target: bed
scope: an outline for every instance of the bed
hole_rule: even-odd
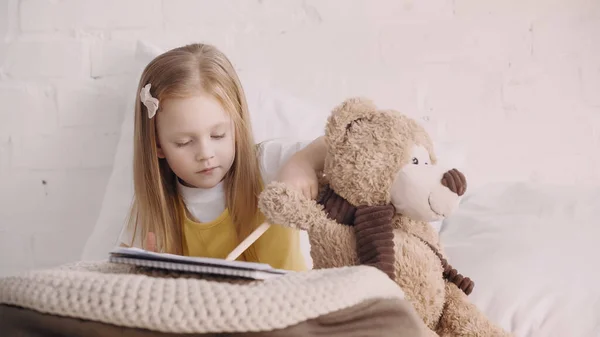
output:
[[[521,182],[489,184],[473,191],[463,199],[458,212],[442,224],[440,235],[450,259],[457,269],[475,280],[476,286],[470,297],[489,317],[517,336],[528,337],[556,336],[583,337],[600,336],[600,275],[597,244],[600,233],[598,218],[600,211],[600,188],[591,186],[558,186]]]
[[[431,224],[437,228],[452,265],[475,281],[475,289],[469,298],[494,321],[519,337],[549,337],[556,336],[585,337],[600,336],[600,291],[596,285],[600,283],[596,244],[600,234],[597,216],[600,212],[600,188],[583,186],[557,186],[536,184],[529,182],[506,182],[485,185],[469,190],[462,200],[459,210],[447,220]],[[265,88],[262,84],[243,79],[251,111],[261,111],[252,115],[257,141],[279,137],[311,139],[322,134],[322,127],[329,112],[325,109],[293,97],[283,92]],[[132,191],[131,180],[131,145],[133,114],[131,104],[124,112],[125,116],[112,172],[99,217],[82,255],[84,261],[103,260],[114,246],[129,206]],[[436,142],[436,150],[442,163],[465,170],[465,151],[454,143]],[[369,300],[375,300],[385,313],[390,302],[396,313],[410,322],[411,311],[403,307],[402,294],[393,297],[375,296]],[[50,318],[35,312],[4,306],[0,314],[6,317],[27,317],[31,323]],[[136,50],[140,67],[161,51],[157,48],[140,41]],[[398,333],[385,330],[389,323],[383,314],[378,322],[377,315],[368,316],[382,329],[379,335]],[[64,326],[87,325],[86,329],[98,328],[93,321],[76,321]],[[304,235],[304,247],[307,263],[311,265],[308,241]],[[136,77],[132,77],[131,86],[133,93]],[[348,306],[360,311],[361,306]],[[315,322],[305,319],[307,325]],[[155,335],[146,330],[148,336]]]

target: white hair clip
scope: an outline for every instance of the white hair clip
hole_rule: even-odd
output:
[[[143,87],[140,93],[140,97],[141,101],[146,107],[148,111],[148,118],[153,118],[157,111],[159,106],[159,101],[151,95],[150,91],[151,87],[150,83]]]

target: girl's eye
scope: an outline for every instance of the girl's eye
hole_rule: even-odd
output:
[[[216,135],[212,136],[212,138],[217,139],[221,139],[225,137],[225,134],[220,134],[222,135]]]
[[[191,141],[186,141],[188,142],[184,142],[180,143],[181,142],[176,143],[177,147],[182,147],[189,144]]]

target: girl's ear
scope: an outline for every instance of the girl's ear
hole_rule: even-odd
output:
[[[164,152],[161,147],[160,143],[158,142],[158,138],[157,141],[157,150],[156,148],[158,158],[163,159],[165,158]]]

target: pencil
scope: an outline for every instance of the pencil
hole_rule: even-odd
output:
[[[266,222],[259,226],[247,237],[228,255],[227,254],[226,260],[232,261],[236,259],[261,236],[270,228],[270,225]]]

